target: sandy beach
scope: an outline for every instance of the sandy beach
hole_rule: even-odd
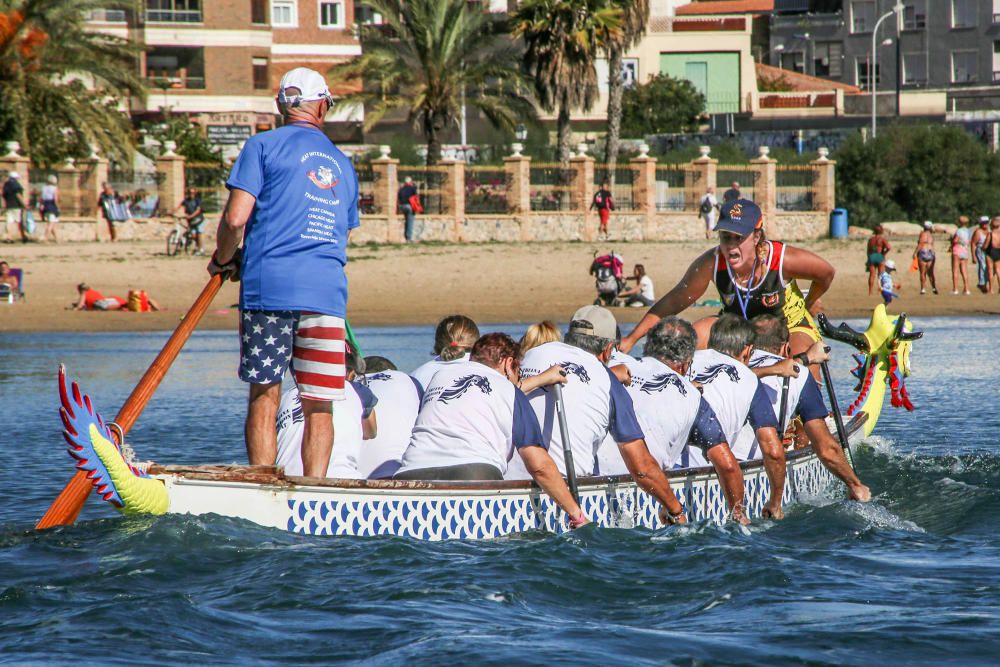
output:
[[[708,247],[708,243],[618,242],[599,244],[557,243],[448,245],[431,243],[406,246],[354,246],[350,252],[350,320],[355,326],[429,324],[450,313],[462,312],[481,322],[529,322],[547,319],[565,322],[578,306],[592,302],[595,292],[588,268],[594,252],[613,249],[624,256],[628,272],[634,263],[644,263],[654,282],[658,296],[675,284],[694,257]],[[166,257],[161,241],[128,243],[0,244],[0,257],[25,270],[26,301],[14,305],[0,304],[0,331],[95,331],[168,330],[174,328],[207,281],[206,257]],[[919,295],[918,274],[906,271],[915,239],[894,238],[892,257],[900,266],[901,298],[890,306],[891,312],[906,311],[910,316],[1000,314],[1000,296],[980,294],[975,287],[975,267],[969,265],[972,295],[951,295],[950,257],[943,251],[947,239],[939,238],[939,295]],[[840,241],[826,240],[800,244],[826,257],[837,269],[837,279],[822,302],[831,319],[864,316],[881,298],[867,295],[863,239]],[[66,309],[77,297],[75,285],[83,280],[106,295],[125,295],[130,287],[142,287],[167,310],[158,313],[78,312]],[[238,285],[227,282],[201,324],[203,328],[235,329]],[[637,321],[646,310],[635,307],[614,310],[622,322]],[[684,316],[693,319],[718,309],[706,307],[689,309]],[[718,298],[713,287],[705,298]]]

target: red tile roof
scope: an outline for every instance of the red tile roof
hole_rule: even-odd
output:
[[[812,76],[785,69],[774,67],[761,63],[755,63],[757,77],[765,77],[769,79],[784,78],[791,87],[791,91],[798,92],[808,92],[827,91],[839,89],[844,90],[845,94],[858,94],[863,92],[859,87],[819,77]]]
[[[694,15],[721,14],[762,13],[769,13],[774,11],[774,0],[710,0],[708,1],[694,2],[677,8],[674,13],[679,16]]]

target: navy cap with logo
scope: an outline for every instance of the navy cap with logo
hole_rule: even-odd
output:
[[[746,236],[762,226],[762,211],[755,203],[746,199],[737,199],[726,203],[722,206],[720,220],[715,227],[716,231],[726,231]]]

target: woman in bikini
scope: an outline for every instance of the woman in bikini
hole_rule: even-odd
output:
[[[821,338],[812,316],[821,310],[820,298],[832,283],[836,271],[826,260],[809,251],[765,239],[761,209],[750,200],[738,199],[724,204],[717,227],[720,244],[696,258],[678,284],[651,307],[632,332],[621,341],[619,349],[626,353],[663,317],[679,313],[702,297],[712,281],[716,283],[723,305],[722,312],[734,313],[748,319],[769,312],[785,319],[791,333],[790,341],[793,355],[805,352]],[[700,349],[706,346],[710,328],[718,316],[708,316],[694,323]],[[811,280],[808,296],[802,296],[795,279]]]
[[[873,290],[878,280],[878,276],[882,272],[887,253],[891,250],[890,244],[884,234],[884,228],[880,225],[876,225],[871,236],[868,241],[866,252],[866,265],[869,275],[868,283],[869,295],[873,295]]]
[[[968,287],[968,263],[970,255],[970,246],[972,230],[969,226],[969,218],[963,215],[958,218],[958,226],[951,239],[951,261],[953,288],[952,295],[958,295],[957,282],[959,273],[962,279],[964,294],[970,294]]]
[[[923,229],[920,233],[913,256],[918,262],[921,289],[920,294],[922,295],[926,293],[926,283],[929,278],[933,293],[938,294],[934,272],[934,268],[936,257],[933,245],[933,236],[932,234],[933,224],[930,220],[923,223]]]

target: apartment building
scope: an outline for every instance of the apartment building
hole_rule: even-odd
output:
[[[108,10],[93,12],[89,18],[93,28],[133,39],[147,48],[138,65],[150,88],[146,101],[132,100],[130,108],[134,118],[155,117],[163,106],[188,115],[207,126],[211,138],[224,145],[237,144],[252,133],[274,127],[276,110],[273,99],[281,75],[296,66],[308,66],[322,72],[362,52],[354,31],[354,3],[350,0],[139,0],[132,10]],[[328,132],[335,136],[355,134],[363,113],[359,111],[335,107],[326,119]],[[343,87],[331,86],[335,95],[347,92]]]

